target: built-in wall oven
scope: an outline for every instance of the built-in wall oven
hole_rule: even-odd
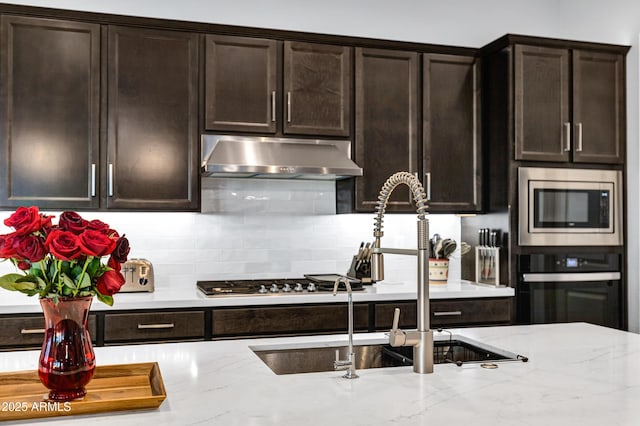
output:
[[[520,246],[618,246],[623,244],[622,215],[622,181],[621,172],[616,170],[521,167],[518,171],[518,187],[519,211],[518,242]]]
[[[621,260],[619,254],[609,253],[583,254],[531,254],[518,256],[517,319],[519,324],[530,324],[564,322],[586,322],[620,329],[622,325],[621,296]]]

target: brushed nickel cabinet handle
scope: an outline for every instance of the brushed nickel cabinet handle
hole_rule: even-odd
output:
[[[581,123],[576,123],[577,142],[576,151],[578,152],[582,152],[583,148],[583,140],[582,123],[580,122]]]
[[[43,334],[45,333],[45,329],[21,329],[20,333],[23,335],[38,334]]]
[[[276,93],[277,92],[273,91],[271,93],[271,121],[274,122],[276,121]]]
[[[436,316],[460,316],[462,315],[462,311],[442,311],[440,312],[434,312],[433,315]]]
[[[170,329],[175,327],[174,323],[161,323],[157,324],[138,324],[137,327],[139,330],[146,329]]]
[[[109,197],[113,197],[114,172],[113,164],[109,162],[108,169],[108,195]]]
[[[291,122],[291,113],[292,109],[291,104],[291,92],[287,92],[287,122]]]
[[[428,172],[424,175],[426,175],[427,186],[426,191],[427,200],[431,200],[431,172]]]
[[[564,124],[565,132],[564,151],[566,152],[570,151],[570,143],[571,131],[571,127],[570,123],[566,122]]]
[[[96,164],[92,162],[91,167],[91,197],[95,197],[96,195]]]

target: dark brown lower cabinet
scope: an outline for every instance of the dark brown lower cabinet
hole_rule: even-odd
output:
[[[89,318],[90,334],[95,346],[143,343],[153,343],[259,337],[346,333],[348,325],[348,305],[344,303],[308,304],[269,306],[217,307],[208,308],[124,311],[109,311],[92,313]],[[491,325],[506,325],[511,323],[511,298],[482,298],[478,299],[454,299],[432,300],[430,304],[431,328]],[[387,301],[383,302],[362,302],[354,304],[354,332],[371,332],[391,329],[394,308],[399,307],[401,311],[399,326],[405,329],[416,328],[417,304],[413,301]],[[35,349],[42,345],[44,320],[42,314],[0,315],[0,350]]]
[[[107,345],[122,342],[140,342],[149,343],[155,341],[170,341],[203,340],[205,336],[204,328],[205,320],[205,311],[164,312],[158,311],[149,313],[107,313],[104,317],[104,343]]]
[[[347,332],[348,314],[347,305],[343,304],[337,305],[326,305],[270,307],[234,308],[214,309],[212,317],[212,334],[214,339],[219,338],[255,335],[277,335],[310,334],[337,332]],[[355,304],[354,309],[354,330],[359,331],[367,331],[369,323],[369,304]]]
[[[0,350],[33,349],[41,347],[44,337],[44,316],[41,314],[28,315],[11,316],[0,318]],[[89,315],[89,332],[93,342],[97,342],[97,330],[96,315]]]
[[[485,298],[481,299],[456,299],[432,300],[430,304],[430,328],[445,327],[454,327],[488,325],[506,325],[511,323],[511,310],[512,302],[511,298]],[[399,327],[417,327],[417,304],[413,302],[389,302],[377,304],[375,314],[375,330],[391,329],[394,310],[397,306],[401,311]]]

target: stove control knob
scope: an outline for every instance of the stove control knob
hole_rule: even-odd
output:
[[[291,292],[292,290],[291,286],[287,283],[285,283],[282,289],[283,292]]]
[[[262,284],[258,290],[258,293],[262,294],[267,293],[267,290],[265,286],[263,285]]]
[[[301,292],[303,291],[303,287],[301,283],[296,283],[294,289],[295,292]]]
[[[316,285],[314,283],[310,283],[307,288],[308,291],[311,292],[315,292],[316,290]]]
[[[275,284],[272,284],[269,290],[270,292],[275,293],[279,292],[279,288],[278,288],[277,284],[273,283]]]

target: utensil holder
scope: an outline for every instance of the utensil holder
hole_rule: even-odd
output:
[[[449,258],[442,258],[438,259],[434,258],[429,258],[429,284],[447,284],[448,279],[449,263]]]
[[[498,286],[500,285],[500,247],[484,246],[477,246],[475,249],[475,282],[482,283]]]

